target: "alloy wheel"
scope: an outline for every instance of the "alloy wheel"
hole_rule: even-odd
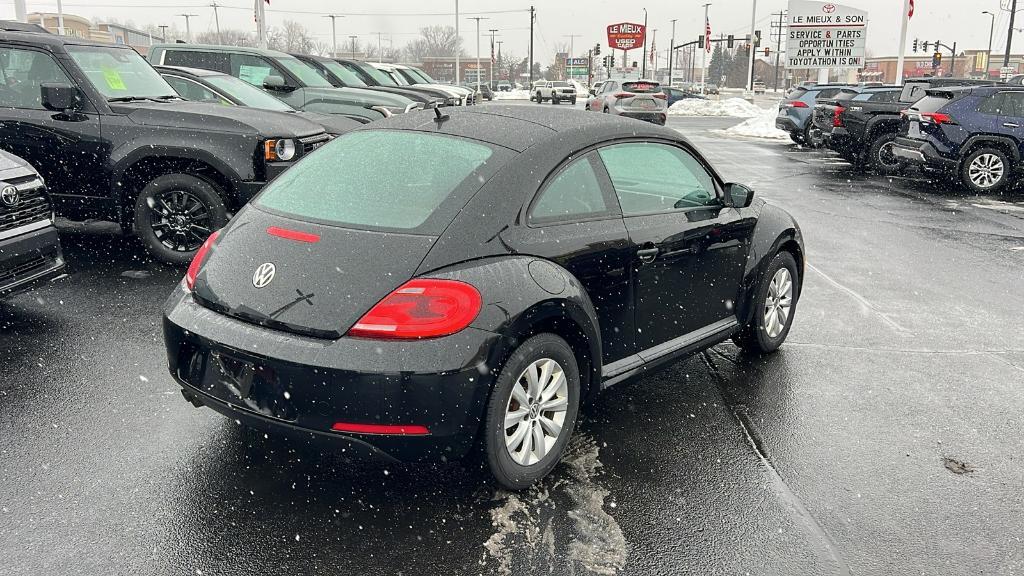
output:
[[[887,167],[892,167],[898,165],[900,161],[893,152],[894,146],[894,142],[887,142],[880,147],[877,154],[880,165]]]
[[[769,286],[764,306],[764,326],[769,338],[777,338],[783,331],[787,324],[792,306],[793,286],[789,269],[784,267],[778,270],[773,277]]]
[[[994,186],[1002,180],[1005,171],[1005,167],[1003,161],[998,155],[990,153],[983,153],[973,159],[968,168],[968,176],[974,185],[980,188],[989,188]]]
[[[513,461],[522,466],[528,466],[538,463],[550,452],[561,435],[565,422],[568,403],[568,385],[562,366],[553,359],[541,358],[530,364],[522,373],[513,386],[506,408],[504,420],[504,431],[506,448]]]
[[[149,200],[148,204],[151,211],[150,223],[157,240],[168,249],[178,252],[191,252],[197,250],[212,232],[212,216],[208,207],[198,196],[183,190],[169,190],[158,194]]]

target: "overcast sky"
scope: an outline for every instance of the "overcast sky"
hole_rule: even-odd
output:
[[[667,50],[672,19],[677,19],[676,44],[695,39],[703,30],[703,0],[642,0],[633,3],[620,0],[573,0],[556,2],[533,0],[537,10],[536,49],[538,61],[549,62],[558,44],[570,42],[566,35],[580,34],[574,41],[577,54],[588,45],[604,41],[605,25],[626,21],[643,23],[643,7],[647,7],[649,30],[657,29],[657,50]],[[376,32],[386,33],[398,47],[414,37],[421,26],[436,24],[454,25],[454,0],[380,0],[373,2],[314,0],[272,0],[267,16],[271,27],[289,18],[303,23],[320,39],[330,44],[331,34],[330,20],[322,15],[331,13],[347,15],[337,21],[339,44],[346,42],[349,35],[358,34],[362,40],[377,42]],[[916,12],[907,37],[958,43],[958,49],[985,49],[988,43],[990,18],[980,12],[988,10],[997,14],[993,51],[1001,53],[1006,40],[1008,13],[1000,9],[1000,0],[916,0]],[[64,12],[95,18],[113,17],[137,23],[174,24],[184,30],[183,12],[198,14],[192,21],[193,32],[214,29],[213,11],[207,0],[163,0],[149,3],[144,0],[64,0]],[[483,36],[495,28],[506,52],[525,57],[529,38],[529,0],[461,0],[460,28],[466,48],[471,55],[476,51],[475,23],[468,16],[486,16],[480,26]],[[843,3],[869,12],[867,51],[872,56],[893,55],[897,51],[901,0],[852,0]],[[713,34],[747,34],[750,24],[751,0],[714,0],[709,12]],[[254,29],[251,0],[219,0],[221,28]],[[771,13],[786,8],[786,0],[758,0],[757,25],[767,37]],[[39,1],[27,0],[28,11],[56,11],[56,0]],[[13,0],[0,0],[0,18],[14,18]],[[1024,46],[1014,33],[1015,52],[1024,51]],[[489,49],[486,37],[480,41],[485,58]],[[1024,14],[1019,14],[1017,27],[1024,27]]]

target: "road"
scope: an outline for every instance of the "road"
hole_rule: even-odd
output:
[[[670,125],[687,135],[728,179],[745,182],[798,217],[806,239],[808,271],[793,330],[780,353],[761,359],[745,357],[729,342],[643,379],[611,388],[590,410],[565,462],[541,485],[518,495],[493,489],[479,473],[457,465],[401,466],[362,462],[248,431],[214,413],[186,405],[167,372],[160,329],[159,307],[183,271],[150,262],[139,243],[92,226],[67,230],[63,236],[70,275],[0,305],[2,376],[0,406],[0,575],[71,574],[709,574],[1021,574],[1024,570],[1024,469],[1021,428],[1024,405],[1024,334],[1020,329],[1024,256],[1024,195],[973,198],[919,179],[866,176],[825,152],[799,149],[787,143],[732,139],[715,132],[738,120],[671,118]]]

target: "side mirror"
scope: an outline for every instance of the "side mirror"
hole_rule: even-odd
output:
[[[596,90],[592,88],[592,89],[589,90],[589,94],[593,96],[596,96]]]
[[[725,193],[726,199],[730,206],[737,208],[745,208],[750,206],[754,197],[754,190],[742,184],[736,183],[730,183],[725,185]]]
[[[293,88],[287,85],[285,81],[281,76],[273,75],[266,76],[263,81],[263,87],[268,90],[285,92],[286,91],[291,91]]]
[[[61,112],[74,111],[79,109],[81,105],[80,95],[77,87],[64,83],[43,83],[40,88],[41,94],[41,102],[44,107],[49,110]]]

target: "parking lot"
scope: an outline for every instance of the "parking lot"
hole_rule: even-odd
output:
[[[365,572],[387,574],[740,574],[1016,574],[1024,571],[1024,468],[1019,427],[1024,406],[1024,338],[1020,327],[1024,271],[1024,192],[975,197],[914,176],[889,179],[855,170],[830,152],[802,149],[789,142],[729,138],[718,133],[739,119],[672,117],[668,125],[686,134],[729,180],[743,182],[792,213],[801,224],[807,247],[807,273],[793,331],[778,355],[749,359],[729,342],[640,380],[610,388],[587,413],[566,461],[540,485],[517,495],[492,488],[483,474],[457,465],[405,466],[362,461],[250,432],[210,411],[191,408],[168,373],[159,316],[162,304],[184,270],[153,262],[138,240],[112,235],[105,226],[66,226],[62,237],[69,274],[0,304],[5,380],[0,388],[0,574],[308,574]]]

